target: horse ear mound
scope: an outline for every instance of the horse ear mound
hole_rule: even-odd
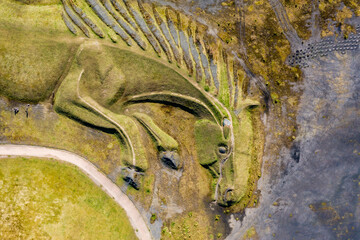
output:
[[[218,161],[219,159],[220,147],[222,151],[227,151],[223,149],[227,144],[223,137],[221,128],[215,123],[211,121],[204,119],[205,120],[200,120],[196,122],[195,127],[195,140],[198,160],[201,165],[206,167],[211,165]]]

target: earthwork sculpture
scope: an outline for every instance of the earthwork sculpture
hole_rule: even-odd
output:
[[[175,138],[162,130],[148,115],[133,107],[149,102],[176,106],[196,116],[195,136],[198,160],[201,165],[209,170],[216,181],[214,188],[214,199],[221,205],[228,206],[241,202],[245,206],[254,188],[258,175],[259,162],[257,153],[262,150],[254,141],[254,119],[251,109],[259,103],[246,98],[244,91],[248,87],[246,77],[239,70],[241,63],[232,49],[227,49],[224,43],[209,31],[207,27],[193,20],[188,16],[169,7],[128,0],[63,0],[57,12],[47,12],[45,18],[34,21],[30,18],[31,10],[28,6],[32,4],[43,4],[44,12],[49,1],[27,2],[27,12],[23,14],[22,20],[29,16],[28,21],[20,25],[10,22],[17,16],[10,13],[24,11],[11,5],[11,1],[7,3],[9,16],[0,17],[0,21],[5,21],[9,27],[13,25],[12,31],[6,28],[1,29],[3,37],[7,38],[8,44],[17,44],[18,51],[9,51],[7,62],[19,58],[28,58],[28,64],[35,64],[39,60],[43,65],[34,66],[36,73],[27,73],[26,85],[11,85],[6,83],[23,77],[20,73],[22,65],[16,74],[10,69],[1,69],[2,87],[1,94],[14,99],[31,102],[36,102],[51,99],[56,111],[90,126],[99,128],[116,130],[122,137],[122,144],[125,150],[122,157],[124,179],[137,189],[141,187],[138,180],[139,176],[146,173],[148,162],[139,129],[144,128],[156,143],[159,159],[174,171],[182,167],[182,160],[177,153],[182,150]],[[41,83],[35,82],[36,78],[46,79]],[[46,51],[51,52],[52,56],[47,58]]]

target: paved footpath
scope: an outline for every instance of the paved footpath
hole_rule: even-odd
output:
[[[67,151],[37,146],[19,145],[6,144],[4,145],[0,145],[0,156],[16,156],[31,157],[52,158],[73,164],[77,166],[92,179],[95,184],[99,186],[122,207],[125,211],[131,224],[133,227],[138,238],[142,240],[152,239],[150,232],[145,222],[140,213],[131,200],[120,190],[118,186],[114,183],[96,167],[89,161],[73,153]]]

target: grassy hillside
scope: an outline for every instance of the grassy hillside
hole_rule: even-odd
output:
[[[136,239],[135,234],[123,210],[84,174],[74,166],[51,160],[16,158],[12,159],[0,159],[0,239]]]

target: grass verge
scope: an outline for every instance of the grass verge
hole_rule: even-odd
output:
[[[47,161],[37,158],[24,159],[19,157],[12,159],[0,159],[0,209],[1,213],[0,224],[0,235],[1,239],[81,239],[135,239],[136,237],[123,209],[119,206],[76,167],[53,160]]]
[[[27,119],[25,112],[27,105],[9,101],[11,102],[0,101],[0,141],[8,143],[38,145],[63,149],[70,151],[85,157],[101,169],[104,173],[108,174],[112,172],[115,168],[121,164],[121,159],[122,155],[118,138],[113,134],[109,134],[89,128],[64,116],[57,114],[49,108],[49,106],[43,104],[31,105],[28,109],[29,115]],[[15,117],[11,107],[18,107],[20,111]]]

